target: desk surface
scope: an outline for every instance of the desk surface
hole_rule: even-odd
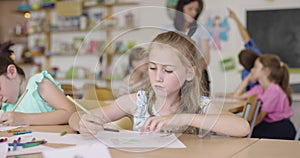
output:
[[[261,139],[258,141],[244,150],[238,153],[234,156],[232,157],[237,158],[255,158],[259,157],[272,158],[281,158],[285,157],[292,158],[298,158],[300,155],[300,141],[286,140],[263,139]]]
[[[178,157],[182,158],[186,157],[191,158],[208,157],[216,157],[223,158],[231,157],[240,151],[241,151],[256,142],[259,139],[236,138],[213,137],[209,137],[202,139],[195,135],[183,135],[178,138],[188,147],[183,149],[176,149],[162,148],[149,151],[145,152],[129,152],[124,150],[114,149],[110,149],[111,154],[113,158],[121,157],[124,158],[133,158],[131,157],[140,158],[173,158]]]
[[[178,138],[188,147],[183,149],[178,149],[162,148],[153,150],[149,150],[142,152],[131,152],[119,149],[115,149],[111,148],[109,149],[113,158],[119,158],[117,157],[128,158],[137,157],[146,158],[155,157],[159,158],[176,157],[180,157],[199,158],[199,156],[208,157],[230,157],[250,146],[259,140],[257,139],[240,138],[218,137],[215,136],[211,137],[207,137],[202,139],[195,135],[182,135]],[[66,130],[70,133],[74,132],[67,126],[31,126],[26,129],[30,129],[34,131],[47,132],[60,132]],[[43,156],[40,154],[32,154],[28,155],[21,155],[20,158],[34,157],[35,158],[40,158]],[[0,136],[7,136],[12,135],[5,132],[0,132]],[[56,146],[50,145],[53,147],[59,147],[61,146]],[[137,151],[136,149],[131,150]]]
[[[149,150],[142,152],[131,152],[127,150],[116,149],[110,148],[112,158],[116,158],[120,157],[125,158],[148,158],[157,157],[155,158],[182,157],[196,158],[203,157],[216,157],[221,158],[225,157],[244,158],[253,158],[251,157],[262,158],[268,157],[272,158],[293,157],[299,157],[300,153],[300,141],[275,140],[269,139],[238,138],[220,137],[214,136],[201,139],[196,135],[182,135],[178,137],[188,148],[178,149],[162,148],[153,150]],[[58,132],[66,130],[70,133],[74,132],[67,126],[31,126],[26,129],[30,129],[34,131],[47,132]],[[21,155],[20,158],[42,158],[42,154],[30,154],[28,155]],[[7,136],[12,135],[5,132],[0,132],[0,136]],[[62,147],[62,144],[56,146],[49,144],[53,147]],[[137,151],[136,149],[133,151]]]
[[[219,98],[215,98],[217,99],[213,99],[213,103],[216,104],[225,111],[228,111],[233,113],[237,113],[243,111],[243,108],[246,103],[246,101],[244,100],[237,100],[229,99],[223,98],[225,99]]]

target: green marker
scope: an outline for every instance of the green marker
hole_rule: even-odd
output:
[[[40,142],[34,142],[36,143],[32,143],[24,144],[23,143],[22,148],[27,148],[36,146],[40,145]]]
[[[60,136],[63,136],[67,134],[67,131],[64,131],[60,133]]]

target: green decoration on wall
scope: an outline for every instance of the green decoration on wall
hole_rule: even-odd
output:
[[[220,61],[220,65],[222,70],[225,71],[227,71],[235,69],[235,62],[233,57],[228,57],[230,58],[227,58],[223,60]]]

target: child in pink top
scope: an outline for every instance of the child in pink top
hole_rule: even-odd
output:
[[[256,121],[256,125],[253,131],[252,137],[261,138],[288,139],[294,139],[295,134],[296,132],[294,126],[289,118],[293,115],[293,110],[291,106],[292,101],[291,96],[291,89],[289,85],[289,74],[287,65],[281,61],[279,57],[275,55],[268,54],[264,54],[256,60],[254,66],[251,70],[251,73],[246,78],[238,89],[240,91],[236,92],[238,98],[244,99],[254,94],[258,94],[258,99],[262,100],[262,105]],[[243,86],[247,86],[249,81],[259,81],[260,85],[257,85],[249,91],[245,93],[242,92]]]
[[[264,118],[263,120],[270,123],[282,120],[283,119],[291,117],[293,114],[293,110],[291,106],[290,105],[288,98],[286,94],[277,83],[271,82],[266,91],[264,93],[263,87],[261,86],[256,86],[248,92],[247,92],[249,95],[258,94],[258,98],[263,102],[263,107],[262,105],[261,111],[263,111],[267,112],[267,114]]]

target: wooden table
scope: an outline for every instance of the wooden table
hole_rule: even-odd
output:
[[[300,153],[300,141],[265,139],[243,138],[235,138],[227,137],[215,136],[200,138],[196,135],[180,135],[179,138],[188,148],[175,149],[167,148],[162,148],[143,151],[137,149],[125,150],[110,148],[109,150],[111,154],[112,158],[120,158],[118,157],[127,158],[177,158],[177,157],[181,158],[188,157],[186,158],[212,157],[225,158],[229,157],[238,158],[278,158],[287,157],[291,158],[295,157],[299,157]],[[34,131],[47,132],[60,132],[65,130],[71,133],[75,132],[68,127],[70,126],[31,126],[26,128]],[[42,158],[42,154],[34,154],[24,155],[18,156],[21,158]],[[65,146],[61,144],[46,144],[49,146],[58,148]],[[0,132],[0,136],[9,136],[12,134],[5,132]]]
[[[131,152],[127,150],[128,151],[117,149],[111,148],[109,149],[113,158],[120,158],[118,157],[127,158],[133,158],[131,157],[140,158],[138,157],[145,158],[154,158],[152,157],[161,158],[166,158],[170,157],[171,158],[180,157],[199,158],[199,156],[208,157],[230,157],[250,146],[259,140],[258,139],[240,138],[221,137],[215,136],[200,138],[196,135],[180,135],[179,138],[188,148],[177,149],[163,148],[149,150],[137,153],[138,149],[131,149]],[[47,132],[60,132],[66,130],[70,133],[75,133],[67,126],[31,126],[26,128],[34,131]],[[29,155],[21,155],[20,158],[34,157],[35,158],[42,158],[42,154],[31,154]],[[0,136],[11,136],[6,132],[0,132]],[[46,144],[52,147],[62,147],[58,145]]]
[[[233,113],[237,113],[243,111],[243,108],[246,103],[246,101],[244,100],[236,100],[225,98],[221,99],[223,98],[215,98],[214,100],[213,98],[213,103],[219,105],[217,106],[221,108],[225,111],[228,111]]]
[[[199,157],[208,158],[213,157],[224,158],[231,157],[256,142],[259,139],[236,138],[213,137],[207,137],[202,139],[195,135],[183,135],[178,138],[187,146],[187,148],[177,149],[163,148],[142,152],[132,152],[123,150],[115,149],[110,149],[111,154],[112,158],[116,158],[120,157],[125,158],[183,158],[201,158]]]
[[[300,141],[286,140],[265,139],[260,139],[260,140],[250,146],[249,146],[244,150],[240,152],[233,156],[233,158],[258,158],[262,157],[267,158],[299,158],[300,156]]]

